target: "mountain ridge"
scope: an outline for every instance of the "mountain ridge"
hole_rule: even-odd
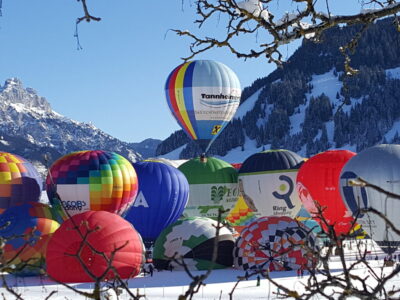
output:
[[[134,162],[144,157],[135,149],[142,148],[147,150],[146,155],[154,156],[154,150],[160,140],[148,139],[139,143],[130,143],[121,141],[97,128],[93,124],[75,121],[68,118],[52,110],[50,103],[43,97],[39,96],[33,88],[24,88],[21,79],[11,78],[6,80],[3,86],[0,85],[0,150],[17,154],[33,162],[40,172],[45,175],[47,166],[60,157],[71,152],[85,150],[102,150],[115,152]],[[44,154],[47,154],[49,161],[45,159]]]

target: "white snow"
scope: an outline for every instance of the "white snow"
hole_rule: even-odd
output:
[[[373,9],[367,8],[369,9],[361,9],[360,14],[368,14],[373,13],[379,10],[377,9]]]
[[[278,79],[274,81],[270,84],[274,84],[282,82],[282,80],[280,79]]]
[[[356,106],[357,104],[361,104],[365,98],[363,97],[359,98],[350,98],[350,105],[343,105],[341,109],[342,109],[343,112],[349,114],[352,108]],[[366,97],[368,97],[367,95]]]
[[[18,113],[26,112],[27,111],[26,106],[22,103],[9,103],[9,105],[15,109]]]
[[[352,145],[346,144],[341,147],[335,148],[337,150],[347,150],[351,151],[355,153],[357,153],[356,145]]]
[[[285,12],[281,19],[276,22],[275,24],[276,26],[280,26],[285,23],[291,22],[292,21],[298,17],[298,15],[297,13],[293,13]]]
[[[293,135],[299,133],[302,129],[301,125],[304,121],[306,108],[307,110],[309,103],[307,100],[306,104],[303,104],[298,107],[299,108],[299,112],[296,112],[291,116],[289,118],[291,125],[290,131],[290,135]]]
[[[240,105],[236,112],[234,116],[235,119],[240,119],[244,117],[247,112],[252,110],[253,109],[255,104],[262,89],[260,89],[251,96],[244,102]]]
[[[179,155],[184,148],[185,148],[186,144],[174,150],[173,151],[166,154],[160,156],[160,157],[173,160],[177,160],[179,159]]]
[[[141,275],[128,281],[129,290],[134,293],[146,294],[146,299],[157,300],[178,299],[178,296],[186,291],[191,281],[185,271],[155,271],[153,276]],[[26,299],[34,300],[45,299],[52,291],[56,292],[50,299],[86,299],[81,296],[61,285],[55,283],[46,277],[16,277],[5,273],[6,282]],[[205,286],[200,288],[199,292],[195,294],[194,299],[229,299],[229,295],[239,277],[244,277],[244,271],[232,268],[220,270],[213,270],[205,282]],[[276,287],[266,279],[261,279],[259,287],[255,276],[239,283],[233,295],[233,299],[280,299],[276,294],[278,291]],[[307,283],[308,278],[307,274],[302,278],[298,278],[295,271],[287,271],[285,272],[271,272],[270,276],[280,284],[299,293],[304,292],[304,287]],[[377,246],[372,243],[367,243],[371,253],[367,258],[374,271],[380,274],[384,255]],[[329,263],[330,268],[333,274],[340,275],[343,269],[338,256],[332,256]],[[347,263],[354,262],[356,255],[354,241],[351,248],[346,244],[345,250]],[[94,287],[92,283],[77,283],[69,285],[84,292],[91,292]],[[360,267],[352,273],[364,278],[371,273],[364,267]],[[400,282],[399,274],[387,282],[387,287],[399,286]],[[118,298],[122,300],[130,299],[125,290]],[[0,292],[5,294],[6,299],[13,297],[1,286]],[[367,276],[367,284],[374,284],[373,276]],[[193,276],[204,274],[204,271],[193,271]],[[382,268],[386,274],[391,271],[393,267]],[[377,254],[380,260],[374,259]],[[317,275],[320,279],[322,275]]]
[[[398,68],[394,68],[385,70],[386,74],[386,76],[390,79],[400,79],[400,67],[396,67]]]
[[[331,145],[335,142],[333,141],[334,135],[334,121],[328,121],[330,122],[326,122],[325,124],[327,131],[328,141]]]
[[[400,136],[400,120],[398,120],[394,122],[393,126],[384,136],[386,139],[389,144],[393,139],[397,132]]]
[[[269,16],[269,14],[268,10],[263,8],[263,4],[258,0],[245,0],[237,3],[237,7],[244,10],[248,12],[256,17],[260,17],[264,19],[264,20],[268,20]],[[238,8],[236,13],[240,14],[240,10]]]
[[[304,144],[300,150],[300,151],[297,152],[300,156],[305,158],[306,156],[307,158],[306,151],[306,144]]]
[[[302,130],[301,125],[304,121],[305,116],[305,112],[309,104],[309,101],[311,97],[315,98],[323,94],[325,94],[330,100],[333,107],[337,107],[340,101],[339,99],[336,99],[336,94],[341,91],[342,86],[342,82],[339,81],[338,77],[336,77],[334,73],[334,68],[328,72],[320,75],[313,75],[311,81],[309,82],[313,87],[310,93],[306,94],[307,100],[306,104],[299,105],[299,112],[293,114],[290,118],[291,125],[290,134],[293,135],[301,131]],[[327,125],[328,137],[330,142],[333,141],[333,125]]]
[[[316,135],[313,140],[315,142],[320,139],[322,134],[322,130],[319,129]]]
[[[9,142],[2,139],[0,139],[0,143],[4,145],[10,145],[10,143]]]
[[[223,160],[230,163],[242,163],[245,159],[254,154],[262,151],[263,150],[262,146],[258,148],[256,146],[256,142],[257,141],[249,139],[246,135],[244,146],[243,145],[243,150],[242,152],[242,147],[238,147],[233,149],[229,151],[227,155],[223,156],[221,156],[215,155],[215,157]],[[268,150],[270,149],[270,145],[265,145],[263,149]]]
[[[340,91],[342,87],[342,83],[334,74],[334,68],[328,72],[320,75],[313,75],[310,82],[313,86],[312,93],[308,96],[312,96],[315,98],[323,94],[330,98],[332,104],[337,104],[338,100],[336,98],[336,94]]]

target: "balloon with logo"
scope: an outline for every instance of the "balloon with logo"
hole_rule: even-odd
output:
[[[176,168],[160,162],[154,162],[142,161],[133,164],[138,177],[139,185],[139,191],[135,201],[125,217],[126,220],[133,224],[135,228],[141,235],[146,245],[155,241],[155,240],[163,229],[178,219],[181,215],[187,203],[189,195],[189,184],[184,174]]]
[[[45,204],[37,202],[28,202],[11,206],[0,215],[0,234],[1,238],[5,239],[5,244],[3,248],[3,253],[0,258],[2,265],[12,271],[16,276],[34,276],[44,274],[46,257],[46,251],[48,243],[52,235],[59,228],[59,223],[54,220],[51,208]],[[15,268],[10,268],[12,264]]]
[[[11,206],[28,202],[39,202],[41,194],[42,184],[42,180],[40,175],[33,165],[30,162],[18,155],[5,152],[0,152],[0,213]]]
[[[220,133],[233,116],[239,106],[241,93],[240,83],[235,73],[227,66],[219,62],[208,60],[194,60],[182,64],[175,68],[168,76],[165,86],[165,94],[169,108],[177,122],[191,139],[196,141],[205,153],[211,143]]]
[[[126,279],[135,277],[139,273],[144,262],[144,247],[141,237],[129,222],[116,214],[104,211],[88,211],[74,215],[70,218],[61,224],[60,228],[56,231],[49,242],[47,249],[47,273],[56,280],[64,283],[75,282],[95,282],[94,278],[87,273],[89,272],[98,278],[103,277],[101,281],[108,281],[117,278]]]
[[[103,210],[119,214],[123,214],[130,206],[133,202],[136,196],[138,188],[138,182],[136,173],[130,162],[122,156],[113,152],[97,150],[89,150],[70,153],[60,158],[51,165],[46,181],[46,190],[51,203],[57,205],[57,195],[61,198],[63,208],[67,214],[72,215],[89,210]]]
[[[192,159],[183,164],[178,168],[186,177],[189,183],[190,190],[188,203],[183,214],[187,217],[193,217],[198,216],[217,219],[220,208],[225,211],[222,215],[222,219],[226,216],[229,210],[233,208],[237,200],[238,195],[237,172],[230,164],[220,159],[209,157],[201,157]]]
[[[233,266],[233,258],[232,253],[234,245],[234,239],[229,229],[223,226],[220,229],[217,242],[217,257],[214,264],[212,260],[215,240],[217,239],[216,232],[217,221],[208,218],[198,217],[194,217],[179,220],[165,228],[157,239],[154,246],[153,257],[154,264],[157,269],[164,269],[183,270],[183,267],[175,262],[174,258],[180,262],[181,258],[190,270],[196,270],[221,269]]]
[[[249,224],[241,233],[238,239],[236,240],[233,254],[235,267],[238,268],[256,270],[282,271],[295,270],[302,268],[312,267],[316,262],[310,250],[316,248],[314,235],[312,231],[301,223],[285,216],[262,217]]]
[[[339,180],[341,171],[343,167],[356,153],[346,150],[329,150],[318,154],[308,159],[301,167],[297,176],[297,183],[296,188],[302,203],[305,208],[324,230],[328,231],[327,227],[318,214],[317,204],[323,209],[322,216],[330,225],[334,225],[334,229],[337,235],[344,234],[348,234],[352,229],[353,218],[346,213],[347,210],[340,194]]]
[[[340,176],[340,191],[347,207],[353,216],[358,216],[357,221],[368,234],[385,252],[390,253],[394,252],[400,245],[400,236],[391,229],[383,218],[374,213],[363,212],[362,210],[370,208],[374,209],[385,216],[396,228],[400,228],[400,220],[399,216],[400,206],[400,200],[392,195],[400,195],[400,145],[390,144],[383,144],[367,148],[351,158],[345,165],[341,171]],[[356,185],[351,184],[352,181],[359,182],[359,178],[370,184],[370,186]],[[379,187],[381,190],[376,189],[371,186]]]
[[[239,171],[238,183],[240,192],[244,199],[247,205],[254,213],[257,217],[264,216],[284,216],[295,217],[301,207],[301,203],[298,197],[295,187],[296,176],[299,168],[304,161],[302,157],[291,151],[280,149],[278,150],[269,150],[253,154],[244,161]]]

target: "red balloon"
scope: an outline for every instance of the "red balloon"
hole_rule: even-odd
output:
[[[232,166],[237,170],[239,170],[242,165],[242,163],[231,163]]]
[[[346,216],[347,209],[341,197],[339,188],[340,172],[349,159],[353,157],[356,153],[346,150],[330,150],[318,154],[307,160],[300,168],[298,172],[296,181],[297,183],[296,187],[301,201],[306,210],[310,213],[312,217],[316,217],[317,209],[315,203],[316,202],[323,208],[325,208],[322,215],[326,220],[329,225],[334,225],[334,229],[337,235],[346,234],[351,230],[353,218],[350,216]],[[326,232],[328,230],[326,225],[319,219],[315,219]]]
[[[58,281],[66,283],[71,282],[93,282],[94,278],[85,271],[84,264],[89,272],[98,278],[105,273],[105,275],[101,280],[109,280],[118,276],[123,279],[135,277],[139,273],[144,260],[144,248],[142,240],[140,236],[129,222],[117,215],[106,211],[88,211],[73,216],[64,222],[61,226],[54,234],[49,242],[46,256],[47,271],[48,275]],[[112,265],[117,274],[107,267],[113,252]],[[89,232],[87,239],[81,238]],[[81,245],[83,245],[80,255],[78,254]],[[104,253],[105,257],[98,253]],[[78,233],[81,232],[82,236]]]

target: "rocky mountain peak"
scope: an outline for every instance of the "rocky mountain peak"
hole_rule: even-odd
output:
[[[46,112],[51,112],[51,107],[47,100],[43,97],[39,96],[37,92],[33,89],[28,87],[29,88],[24,88],[22,81],[17,78],[13,77],[6,80],[4,86],[0,87],[0,99],[4,102],[18,103],[22,104],[28,108],[34,108],[42,110]]]
[[[83,150],[102,150],[115,152],[123,156],[133,162],[142,158],[141,154],[137,152],[134,144],[121,141],[100,130],[91,124],[75,121],[53,111],[48,102],[44,97],[39,96],[35,90],[31,88],[25,88],[20,80],[16,78],[10,78],[5,81],[4,86],[0,86],[0,137],[0,151],[15,153],[35,163],[36,166],[41,166],[41,170],[46,170],[46,162],[44,158],[44,154],[48,155],[50,163],[62,156],[68,153]],[[156,147],[151,144],[150,147]]]

